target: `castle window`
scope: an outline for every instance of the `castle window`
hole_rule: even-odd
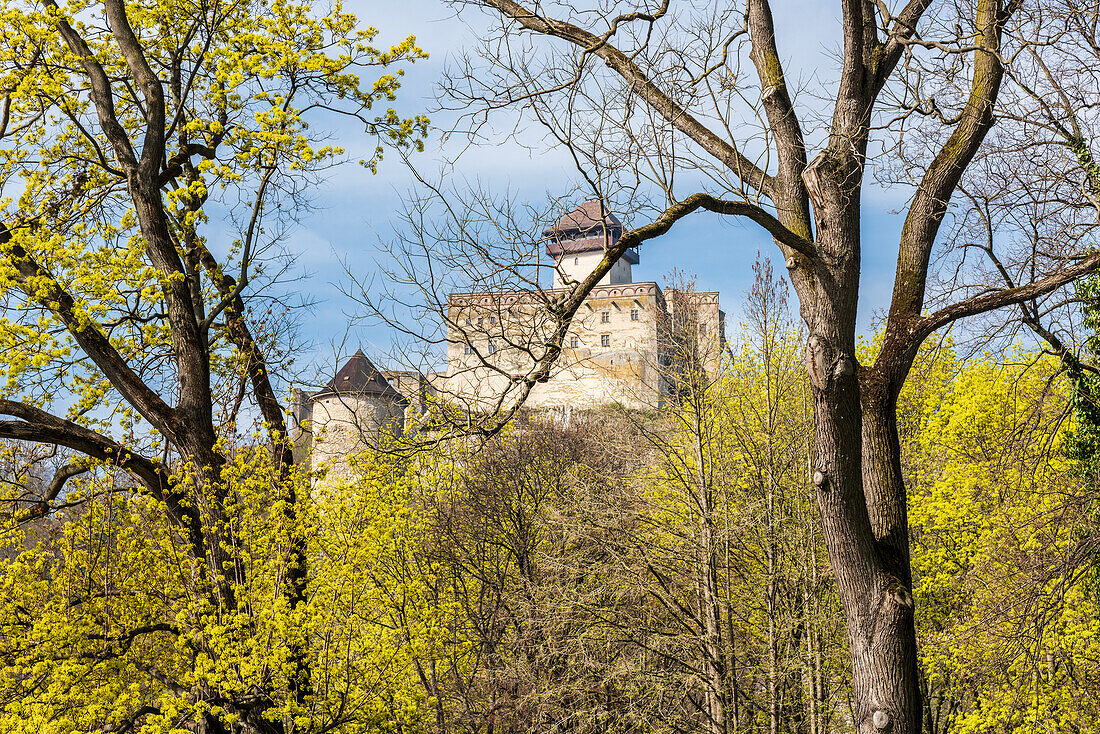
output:
[[[471,326],[472,324],[472,318],[468,317],[465,320],[465,325],[467,326]]]
[[[496,317],[490,317],[490,324],[496,324],[497,320]]]
[[[601,337],[601,347],[610,347],[610,334],[602,334]]]
[[[483,323],[483,318],[478,318],[477,321],[477,325],[479,328],[482,327]]]
[[[639,321],[639,313],[638,309],[631,309],[630,315],[631,321]]]
[[[497,349],[495,342],[490,340],[488,343],[488,354],[494,354]]]
[[[699,331],[701,336],[705,336],[706,334],[706,324],[700,324],[699,327]]]
[[[570,344],[571,348],[579,348],[579,336],[572,336],[570,339]]]
[[[470,345],[466,344],[465,346],[464,344],[464,354],[468,355],[472,353],[472,349]]]
[[[579,257],[575,257],[574,262],[575,266],[579,264]]]
[[[601,313],[601,323],[610,323],[610,311],[605,311]]]

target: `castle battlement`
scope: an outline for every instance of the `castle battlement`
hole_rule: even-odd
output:
[[[661,407],[676,392],[677,355],[690,320],[691,337],[706,369],[716,368],[724,346],[724,313],[720,310],[718,292],[690,293],[691,319],[686,318],[688,293],[674,289],[663,290],[655,281],[633,282],[631,267],[641,262],[637,251],[629,250],[590,293],[572,319],[550,378],[534,386],[525,402],[529,407],[586,409],[614,403],[637,409]],[[611,245],[618,241],[623,229],[618,219],[596,202],[586,202],[545,231],[547,254],[555,259],[554,289],[451,293],[448,299],[448,371],[439,388],[445,399],[448,395],[472,410],[492,410],[510,386],[510,375],[520,374],[555,346],[546,343],[558,324],[548,307],[569,293],[571,284],[588,277]]]

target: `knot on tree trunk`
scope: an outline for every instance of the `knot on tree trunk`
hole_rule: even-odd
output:
[[[896,604],[897,606],[911,611],[914,607],[912,594],[909,589],[894,576],[888,575],[883,590],[883,598]]]
[[[833,371],[833,376],[837,378],[850,376],[855,374],[855,367],[854,360],[846,355],[841,355],[836,362]]]
[[[888,626],[898,621],[901,617],[913,615],[913,592],[897,577],[890,573],[886,573],[880,583],[874,610],[876,631],[880,632],[883,626]]]
[[[883,638],[891,637],[890,631],[905,623],[906,619],[913,616],[914,602],[910,589],[896,577],[887,573],[879,585],[879,592],[874,598],[872,610],[872,631],[871,644],[872,648],[877,647]]]
[[[885,573],[877,585],[877,592],[873,595],[868,619],[869,628],[864,628],[866,649],[875,661],[874,665],[884,670],[895,670],[906,664],[902,661],[906,656],[906,652],[898,646],[899,632],[912,626],[914,606],[913,597],[908,587],[892,574]],[[886,703],[895,699],[881,691],[877,695],[870,696],[871,708],[863,713],[864,721],[871,712],[881,710],[890,716]],[[885,728],[876,726],[877,731]],[[887,725],[893,728],[888,720]]]
[[[808,369],[812,384],[819,390],[825,390],[831,387],[835,381],[852,377],[856,372],[856,363],[853,357],[844,353],[832,346],[827,339],[815,334],[810,336],[807,342],[806,359]]]

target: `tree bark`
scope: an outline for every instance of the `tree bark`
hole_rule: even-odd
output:
[[[907,542],[881,544],[872,525],[868,495],[898,498],[904,508],[904,488],[900,482],[900,451],[896,435],[890,440],[893,402],[864,397],[855,353],[855,322],[860,250],[859,191],[862,167],[858,148],[854,155],[839,147],[831,147],[811,163],[804,175],[814,208],[822,255],[807,288],[800,292],[803,314],[810,331],[806,353],[815,421],[812,474],[822,518],[822,529],[846,618],[850,647],[855,726],[861,734],[878,734],[885,731],[913,734],[921,730]],[[866,130],[867,118],[845,121],[848,127]]]

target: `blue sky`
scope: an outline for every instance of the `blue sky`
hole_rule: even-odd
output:
[[[401,226],[401,203],[413,187],[413,176],[396,155],[387,157],[376,176],[352,163],[335,170],[315,193],[316,211],[306,217],[291,238],[290,247],[309,278],[293,286],[311,294],[317,305],[303,320],[303,333],[312,343],[311,359],[322,371],[331,365],[334,349],[345,354],[360,346],[383,361],[393,338],[392,330],[381,324],[356,326],[343,340],[355,305],[340,292],[349,283],[343,266],[368,279],[385,255],[383,247]],[[776,260],[772,241],[755,226],[702,212],[678,224],[669,234],[644,246],[634,279],[659,281],[675,268],[695,274],[699,290],[719,290],[732,337],[739,320],[739,303],[751,282],[751,263],[758,251]],[[477,14],[467,13],[457,21],[451,8],[432,0],[351,0],[345,8],[357,14],[362,24],[380,28],[379,43],[391,44],[412,33],[432,58],[407,67],[398,109],[409,115],[430,106],[434,86],[448,58],[475,41]],[[777,35],[789,79],[831,87],[840,32],[832,3],[805,1],[775,2]],[[483,186],[544,200],[547,192],[565,191],[573,171],[558,153],[539,154],[492,146],[468,150],[461,159],[460,176]],[[884,308],[889,297],[901,218],[894,212],[904,204],[898,192],[881,191],[869,181],[864,197],[864,241],[860,325],[867,331],[874,313]],[[443,159],[437,130],[414,163],[429,176],[439,169]],[[354,128],[338,131],[353,160],[374,143]],[[432,120],[443,124],[447,119],[440,115]]]

